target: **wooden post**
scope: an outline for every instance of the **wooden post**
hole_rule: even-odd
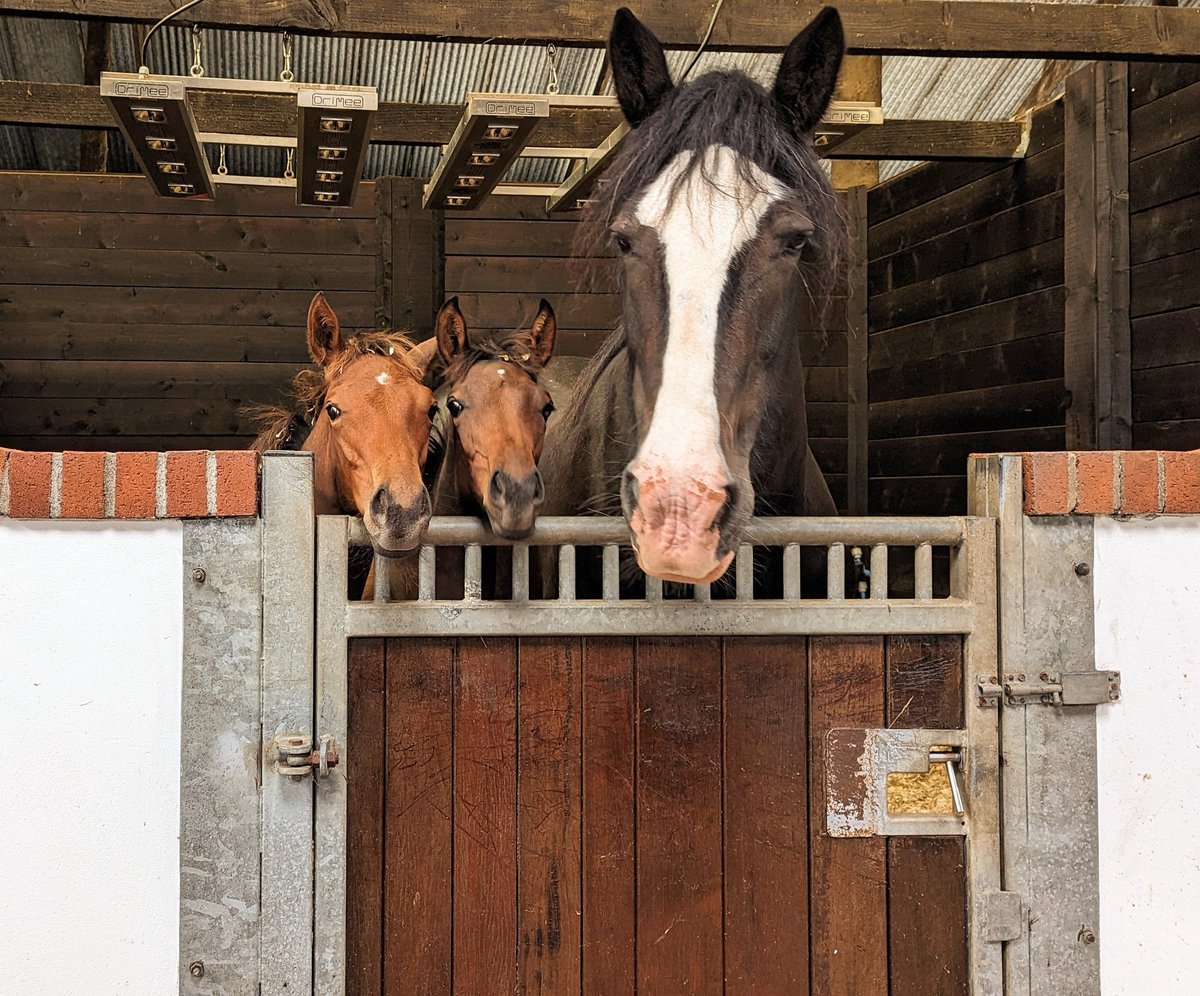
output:
[[[833,99],[882,102],[882,56],[848,56],[844,60]],[[847,189],[857,186],[871,187],[879,182],[879,163],[873,160],[831,160],[831,181],[836,189]]]
[[[86,42],[83,58],[83,83],[92,87],[99,83],[101,73],[107,67],[110,51],[110,24],[106,21],[87,21]],[[80,135],[80,172],[106,172],[108,152],[108,131],[101,129],[82,131]]]
[[[867,186],[855,186],[844,193],[848,228],[846,275],[847,285],[846,321],[848,402],[847,415],[847,509],[850,515],[867,515],[868,473],[868,382],[867,205]]]
[[[1066,289],[1064,361],[1065,386],[1071,402],[1066,417],[1066,449],[1126,449],[1132,444],[1129,288],[1129,125],[1127,63],[1101,63],[1086,66],[1068,78],[1065,97],[1064,176],[1064,278]]]
[[[441,211],[424,210],[421,205],[423,180],[414,178],[383,177],[376,182],[376,199],[378,239],[376,302],[376,327],[409,331],[419,340],[432,335],[434,318],[444,296],[444,217]]]

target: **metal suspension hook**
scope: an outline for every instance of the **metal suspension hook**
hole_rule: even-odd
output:
[[[293,40],[290,31],[284,31],[283,36],[282,50],[283,66],[279,77],[281,81],[290,83],[294,81],[295,77],[292,68]]]
[[[189,71],[191,76],[195,78],[204,77],[205,71],[202,61],[202,38],[200,26],[193,23],[192,30],[192,47],[193,59]]]
[[[283,175],[284,179],[295,179],[294,164],[294,149],[288,148],[286,155],[285,171]]]
[[[222,176],[227,175],[229,171],[226,160],[227,148],[225,144],[221,144],[219,147],[219,163],[217,169],[217,173]]]
[[[548,60],[548,74],[547,93],[551,94],[555,94],[559,93],[559,80],[557,62],[557,48],[555,44],[549,43],[546,47],[546,52]]]

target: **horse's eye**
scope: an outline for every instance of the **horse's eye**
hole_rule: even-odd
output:
[[[432,422],[436,419],[438,408],[437,403],[431,405],[427,413],[429,421]]]
[[[616,234],[614,238],[615,243],[620,253],[624,255],[630,253],[632,248],[632,244],[628,238],[620,234]]]
[[[556,410],[553,402],[548,402],[543,408],[541,413],[544,419],[547,421],[551,414]]]
[[[330,420],[335,421],[339,418],[342,413],[340,408],[335,404],[331,403],[326,406],[326,411]]]
[[[460,415],[464,409],[464,407],[461,402],[454,398],[450,398],[447,403],[447,407],[451,415],[456,418]]]
[[[809,244],[813,234],[813,230],[802,230],[789,233],[784,237],[782,250],[785,255],[800,255],[808,244]]]

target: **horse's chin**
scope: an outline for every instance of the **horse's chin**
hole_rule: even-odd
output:
[[[375,554],[390,559],[399,559],[407,556],[417,549],[420,545],[420,541],[415,542],[411,546],[399,548],[391,548],[385,547],[372,540],[372,548]]]
[[[691,574],[684,574],[670,568],[666,568],[644,561],[639,550],[637,554],[639,567],[647,574],[665,581],[688,584],[708,584],[716,581],[724,575],[733,561],[734,553],[730,552],[720,558],[712,568],[706,571],[702,568]]]

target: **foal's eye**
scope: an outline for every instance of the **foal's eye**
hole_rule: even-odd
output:
[[[551,414],[556,410],[553,402],[548,402],[543,408],[541,413],[544,419],[547,421]]]
[[[437,403],[431,405],[427,413],[429,421],[432,422],[436,419],[438,408]]]
[[[632,248],[632,245],[629,239],[623,235],[617,234],[614,237],[615,244],[622,255],[630,253]]]
[[[800,255],[810,242],[813,235],[813,230],[803,230],[790,233],[784,237],[782,247],[783,254],[788,255]]]
[[[447,407],[451,415],[456,418],[460,415],[464,409],[464,407],[461,402],[454,398],[450,398],[447,403]]]
[[[331,403],[326,406],[326,411],[328,416],[331,421],[336,421],[342,413],[340,408],[335,404]]]

